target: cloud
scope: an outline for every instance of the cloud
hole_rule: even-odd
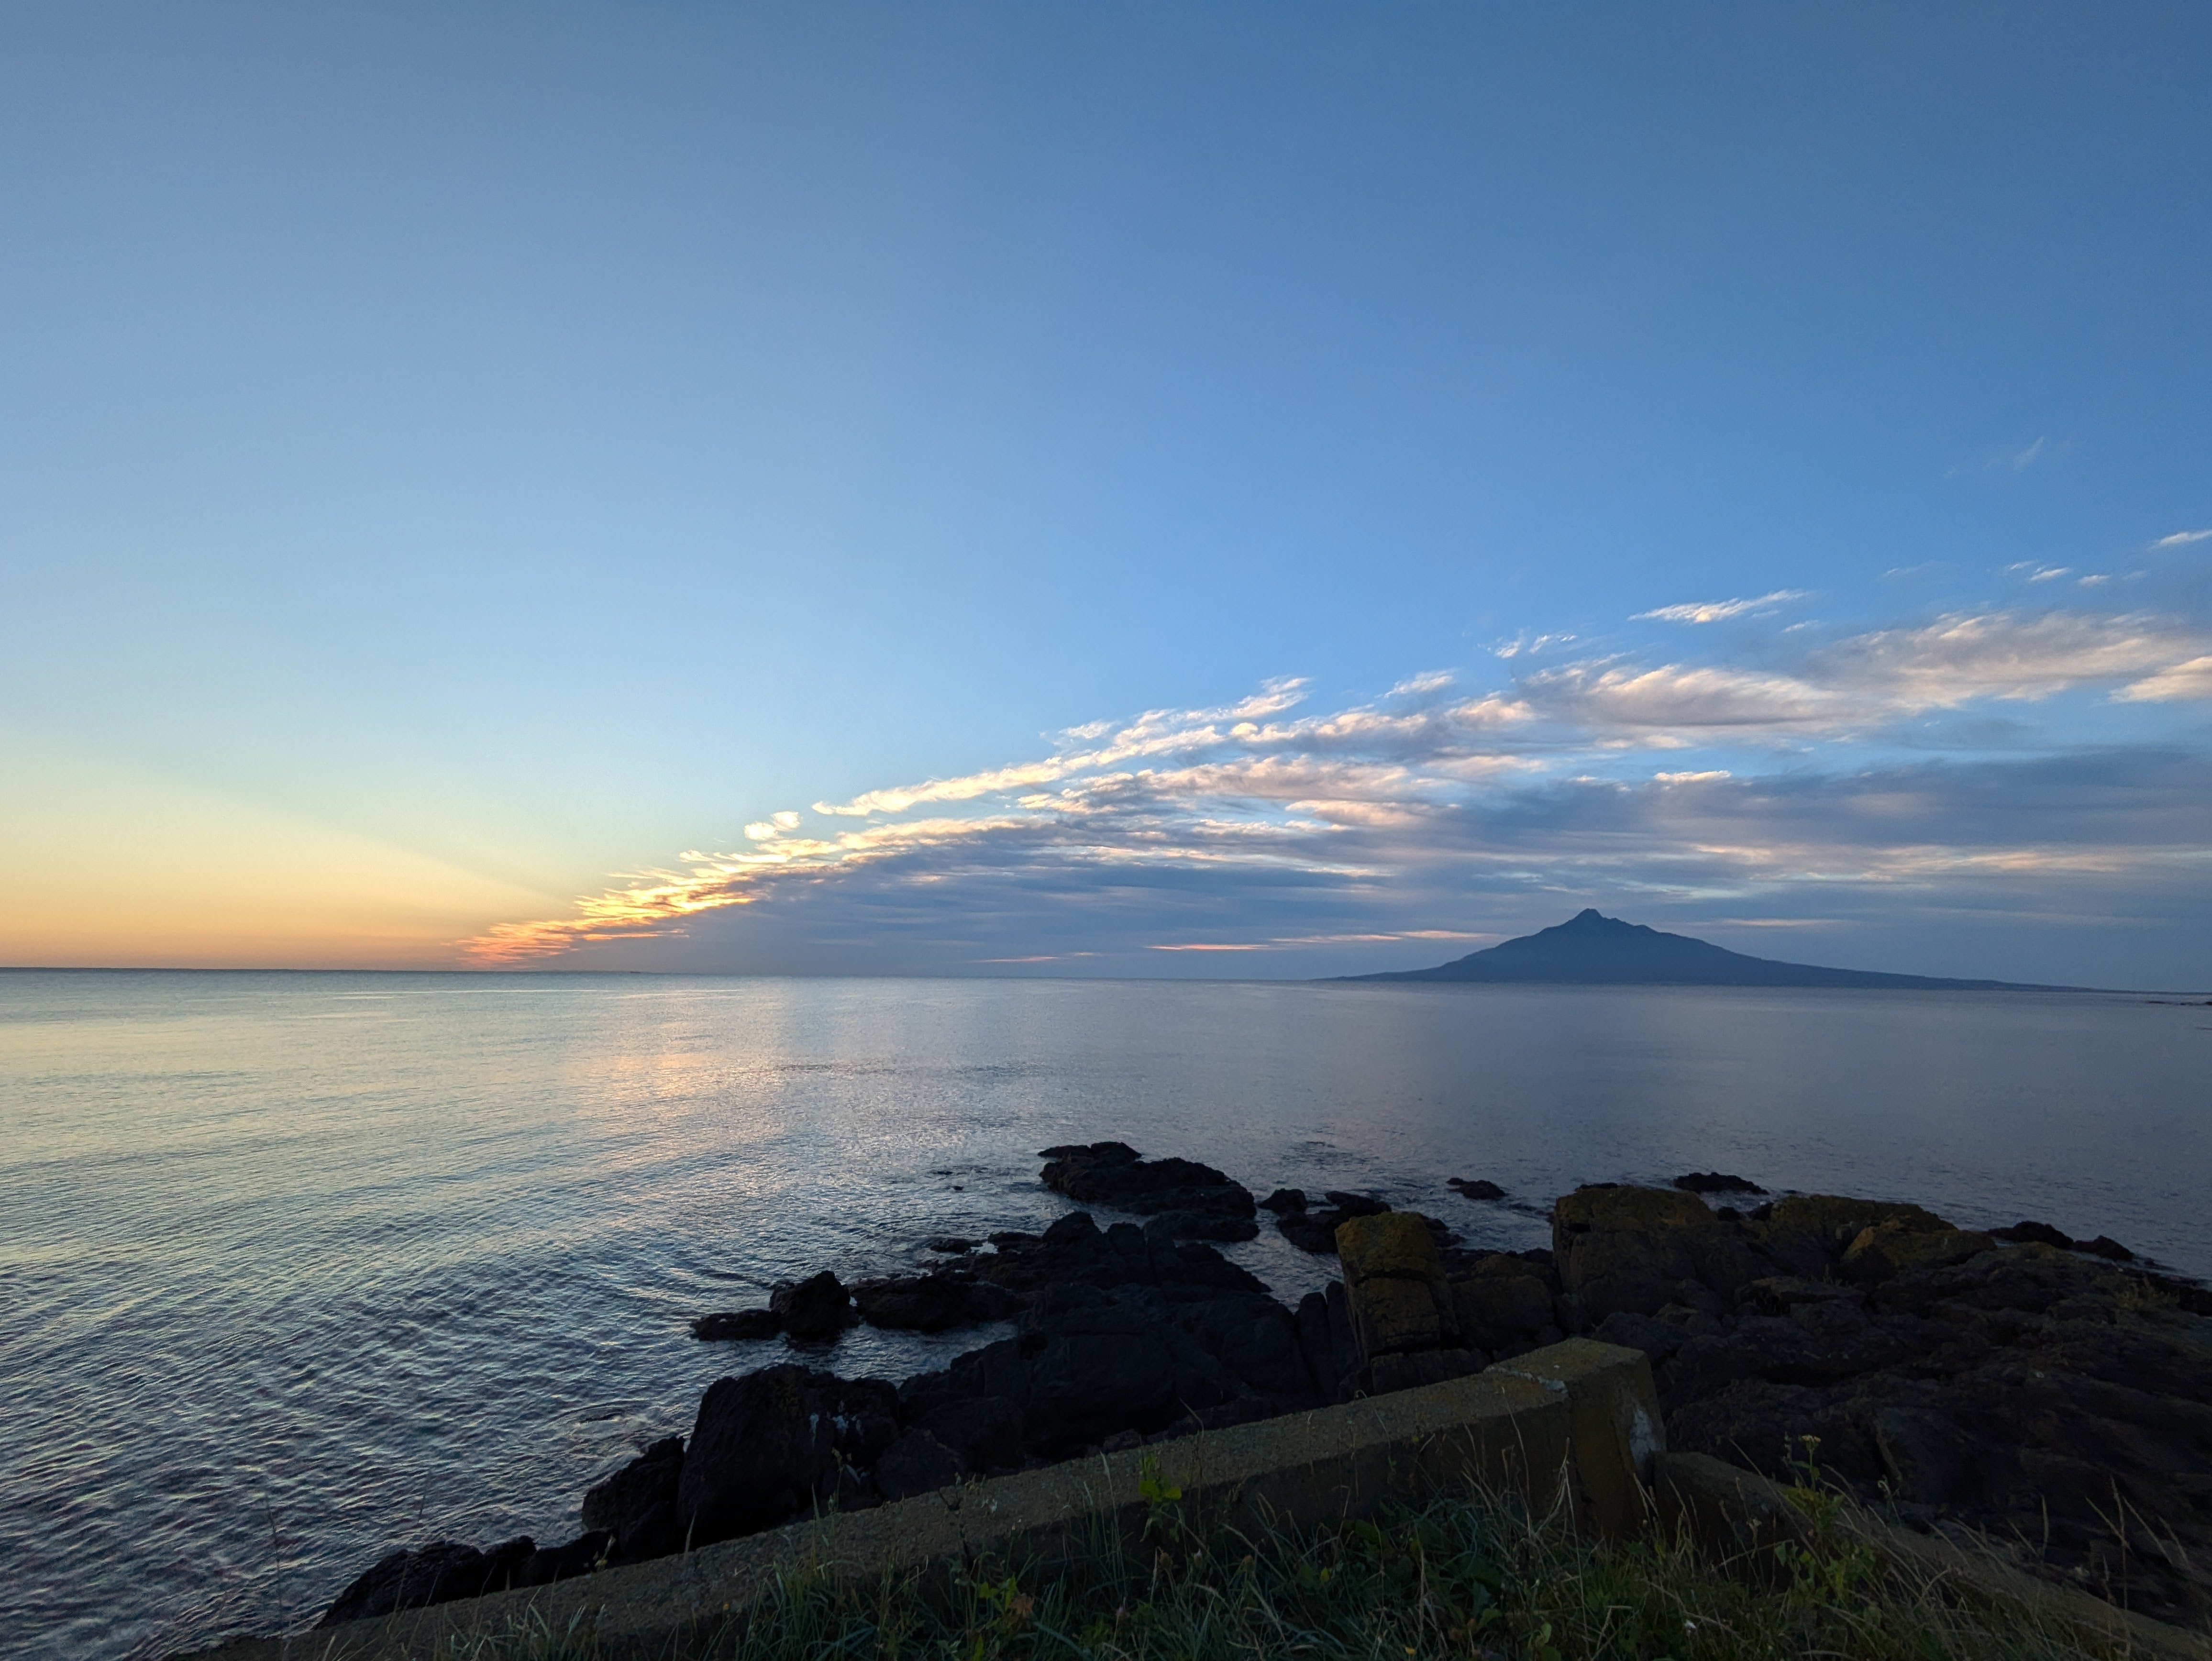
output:
[[[2006,703],[2036,707],[2068,691],[2102,691],[2108,721],[2136,705],[2212,698],[2212,637],[2186,621],[2139,614],[1996,610],[1953,614],[1814,642],[1759,665],[1589,657],[1472,691],[1438,671],[1408,677],[1373,703],[1307,711],[1304,683],[1285,678],[1222,706],[1159,709],[1064,731],[1047,755],[863,794],[752,821],[737,849],[694,850],[580,899],[567,916],[501,923],[466,944],[470,960],[880,972],[990,964],[1146,973],[1144,964],[1231,962],[1404,966],[1435,941],[1490,936],[1502,914],[1554,922],[1559,906],[1640,895],[1650,906],[1710,904],[1724,916],[1786,915],[1789,896],[1816,891],[1824,917],[1911,897],[2032,896],[2033,882],[2143,894],[2208,878],[2205,758],[2081,747],[2057,709],[1954,725],[2050,753],[1995,762],[1967,751],[1911,764],[1882,758],[1883,734],[1904,716]],[[1650,771],[1651,751],[1687,752],[1668,770]]]
[[[2147,545],[2153,551],[2177,548],[2212,538],[2212,528],[2175,532],[2154,540]]]
[[[1656,619],[1703,624],[1765,611],[1783,604],[1808,597],[1808,592],[1784,589],[1752,599],[1732,599],[1726,601],[1674,604],[1634,614],[1632,620]]]
[[[2212,700],[2212,654],[2172,665],[2120,690],[2115,697],[2124,702],[2159,702],[2197,699]]]

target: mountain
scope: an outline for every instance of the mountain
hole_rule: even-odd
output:
[[[1565,922],[1433,968],[1340,977],[1358,981],[1650,984],[1972,990],[2070,990],[1990,980],[1966,980],[1817,967],[1747,956],[1697,939],[1629,923],[1587,909]]]

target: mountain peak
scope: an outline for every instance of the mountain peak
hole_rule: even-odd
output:
[[[1565,922],[1431,969],[1349,977],[1362,980],[1912,989],[2012,989],[2008,983],[1961,980],[1818,967],[1745,956],[1691,936],[1670,934],[1607,916],[1588,906]]]

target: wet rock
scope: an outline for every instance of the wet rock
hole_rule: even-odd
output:
[[[1281,1216],[1277,1223],[1278,1232],[1295,1247],[1315,1255],[1334,1255],[1337,1252],[1336,1232],[1342,1224],[1354,1218],[1389,1214],[1391,1207],[1375,1196],[1332,1189],[1324,1194],[1325,1207],[1316,1209],[1301,1208]]]
[[[1693,1171],[1673,1178],[1672,1186],[1678,1189],[1700,1195],[1714,1193],[1762,1194],[1766,1190],[1739,1176],[1713,1171],[1701,1172]]]
[[[897,1435],[897,1391],[881,1381],[842,1379],[786,1363],[740,1378],[725,1378],[709,1388],[702,1401],[678,1482],[678,1524],[693,1546],[747,1534],[810,1512],[832,1498],[841,1466],[870,1467]]]
[[[1505,1197],[1506,1192],[1502,1187],[1486,1179],[1455,1178],[1448,1179],[1446,1185],[1471,1201],[1498,1201]]]
[[[1048,1160],[1040,1176],[1047,1186],[1085,1205],[1099,1205],[1145,1215],[1170,1214],[1177,1220],[1174,1226],[1182,1238],[1249,1238],[1256,1230],[1240,1234],[1222,1232],[1254,1217],[1255,1208],[1250,1191],[1212,1166],[1179,1159],[1145,1159],[1125,1143],[1108,1142],[1048,1147],[1039,1156]]]
[[[1302,1189],[1278,1188],[1258,1203],[1260,1208],[1279,1214],[1304,1212],[1307,1205],[1307,1196]]]
[[[885,1278],[859,1282],[852,1293],[860,1319],[880,1329],[937,1332],[1012,1317],[1028,1304],[1024,1296],[964,1270]]]
[[[781,1284],[772,1291],[769,1310],[781,1319],[787,1336],[794,1342],[819,1343],[832,1341],[860,1320],[848,1292],[834,1273],[824,1270],[799,1282]]]
[[[329,1607],[317,1624],[326,1627],[479,1595],[483,1589],[490,1567],[484,1553],[459,1542],[434,1541],[416,1549],[396,1550],[379,1561],[349,1585]]]
[[[2107,1236],[2100,1235],[2085,1243],[2076,1243],[2076,1249],[2096,1256],[2116,1262],[2134,1262],[2136,1256],[2130,1250]]]
[[[1145,1285],[1265,1293],[1265,1284],[1206,1244],[1150,1237],[1136,1225],[1121,1221],[1102,1232],[1089,1214],[1079,1212],[1057,1220],[1043,1236],[1012,1236],[995,1255],[978,1260],[974,1269],[978,1278],[1019,1293],[1032,1293],[1051,1285],[1080,1283],[1104,1289],[1124,1285]]]
[[[704,1341],[753,1340],[773,1336],[783,1330],[784,1318],[770,1308],[710,1314],[696,1317],[690,1325],[694,1336]]]
[[[975,1242],[962,1237],[950,1236],[933,1236],[925,1242],[926,1248],[931,1251],[950,1255],[965,1255],[974,1249]]]
[[[677,1500],[684,1457],[684,1441],[678,1436],[654,1442],[633,1460],[586,1491],[581,1506],[581,1518],[586,1529],[609,1536],[612,1561],[629,1563],[679,1550],[683,1538],[677,1520]]]
[[[2071,1250],[2075,1244],[2071,1238],[2052,1226],[2038,1221],[2024,1220],[2013,1226],[1990,1231],[1993,1238],[2012,1244],[2039,1244],[2063,1250]]]

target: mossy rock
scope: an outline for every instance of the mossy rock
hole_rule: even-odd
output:
[[[1930,1230],[1911,1219],[1884,1221],[1862,1230],[1844,1253],[1841,1265],[1846,1276],[1864,1282],[1878,1282],[1911,1269],[1961,1263],[1995,1248],[1996,1241],[1986,1233],[1949,1227]]]
[[[1335,1234],[1336,1248],[1347,1282],[1354,1287],[1371,1278],[1392,1277],[1427,1281],[1439,1278],[1440,1262],[1437,1244],[1425,1219],[1416,1214],[1393,1212],[1350,1219],[1339,1226]]]

